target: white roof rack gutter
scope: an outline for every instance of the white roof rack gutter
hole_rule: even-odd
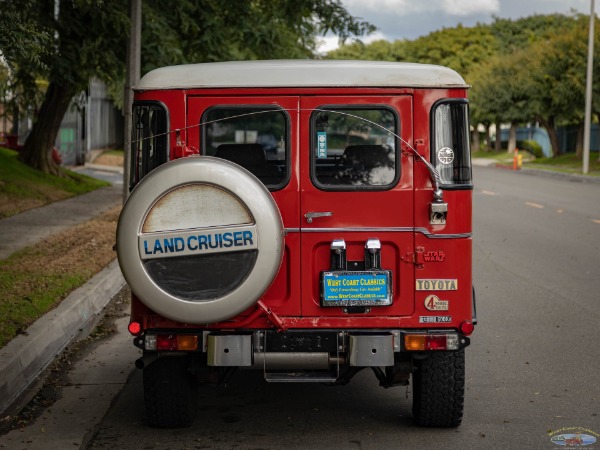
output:
[[[134,89],[138,90],[163,89],[223,88],[324,87],[385,87],[408,88],[469,88],[463,78],[453,70],[445,67],[425,64],[395,62],[324,60],[270,60],[266,61],[246,61],[193,64],[165,67],[154,70],[145,75]]]

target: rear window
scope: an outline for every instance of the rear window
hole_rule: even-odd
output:
[[[399,178],[399,161],[396,137],[399,133],[397,115],[391,110],[381,106],[322,107],[313,113],[311,122],[312,136],[312,151],[311,164],[313,181],[315,185],[325,190],[376,190],[387,189],[393,186]]]
[[[202,125],[204,145],[204,154],[229,160],[243,167],[252,173],[272,190],[282,187],[288,179],[289,137],[289,121],[288,116],[283,110],[269,106],[262,107],[234,106],[227,106],[212,107],[202,116]]]
[[[472,188],[472,180],[470,150],[470,136],[468,108],[467,100],[442,100],[434,105],[432,117],[432,142],[431,161],[440,173],[443,188]]]
[[[166,109],[160,103],[143,102],[138,103],[134,103],[132,111],[132,165],[130,185],[132,187],[151,171],[168,160],[168,125]]]

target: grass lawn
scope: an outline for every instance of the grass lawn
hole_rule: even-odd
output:
[[[472,158],[479,158],[494,159],[499,161],[506,160],[510,159],[513,156],[509,155],[506,151],[497,152],[493,151],[490,152],[480,151],[478,152],[472,152],[471,155]]]
[[[107,265],[116,257],[112,249],[120,206],[99,217],[55,235],[35,245],[26,248],[0,261],[0,348],[20,333],[24,333],[27,327],[55,306],[72,291],[83,284]],[[18,161],[17,152],[0,147],[0,219],[52,202],[88,192],[110,184],[63,169],[64,177],[52,176],[33,169]]]
[[[122,157],[124,156],[124,153],[122,149],[109,149],[111,150],[107,150],[102,153],[104,155],[110,155]]]
[[[64,169],[64,177],[53,176],[34,169],[18,161],[17,157],[18,153],[12,150],[0,147],[0,219],[5,218],[23,211],[44,205],[52,202],[88,192],[103,186],[109,186],[107,182],[99,180]]]
[[[575,154],[565,154],[555,158],[539,158],[532,162],[527,166],[534,168],[540,168],[565,172],[568,173],[582,173],[582,169],[583,165],[582,160],[576,158]],[[594,176],[600,176],[600,163],[598,160],[598,153],[591,153],[589,167],[589,175]]]
[[[116,255],[113,249],[117,222],[121,206],[117,206],[101,216],[52,236],[45,240],[15,253],[8,258],[0,261],[0,349],[17,335],[24,332],[28,326],[59,303],[72,291],[82,285],[111,262]]]
[[[529,168],[534,168],[560,172],[578,174],[582,174],[582,161],[576,158],[575,154],[571,153],[562,155],[556,158],[532,158],[528,152],[519,152],[523,157],[523,166]],[[512,156],[504,150],[498,153],[494,152],[485,152],[481,151],[472,153],[472,158],[484,158],[497,160],[498,164],[512,167]],[[589,176],[600,176],[600,163],[598,160],[598,153],[592,153],[590,157]]]

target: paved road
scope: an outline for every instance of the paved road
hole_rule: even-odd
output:
[[[143,401],[140,372],[135,371],[99,424],[79,441],[72,437],[72,444],[84,442],[85,448],[158,449],[208,448],[265,449],[377,449],[381,448],[424,449],[557,449],[548,433],[565,434],[577,429],[597,434],[598,442],[585,448],[600,448],[600,317],[600,186],[478,167],[476,174],[474,229],[474,272],[478,295],[479,323],[467,353],[467,393],[464,424],[456,430],[415,428],[411,422],[410,388],[381,389],[370,372],[364,371],[347,386],[266,384],[256,372],[238,372],[227,390],[208,388],[202,391],[198,418],[193,428],[182,430],[156,430],[147,428],[143,421]],[[22,432],[12,432],[9,442],[0,438],[0,443],[40,439],[27,434],[36,424]],[[53,434],[45,436],[46,448],[51,448]],[[51,409],[59,412],[62,405],[58,402]],[[85,401],[86,409],[94,403],[93,398]],[[121,370],[129,374],[130,363]]]

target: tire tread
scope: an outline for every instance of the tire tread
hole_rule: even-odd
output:
[[[163,357],[153,362],[143,370],[143,386],[146,415],[149,425],[156,428],[172,428],[189,427],[194,422],[197,407],[196,400],[196,384],[187,370],[186,358],[177,357]]]
[[[464,406],[465,368],[465,356],[464,349],[456,352],[444,352],[440,351],[432,352],[426,359],[416,361],[416,370],[413,374],[413,415],[417,425],[429,427],[457,427],[461,424]]]

